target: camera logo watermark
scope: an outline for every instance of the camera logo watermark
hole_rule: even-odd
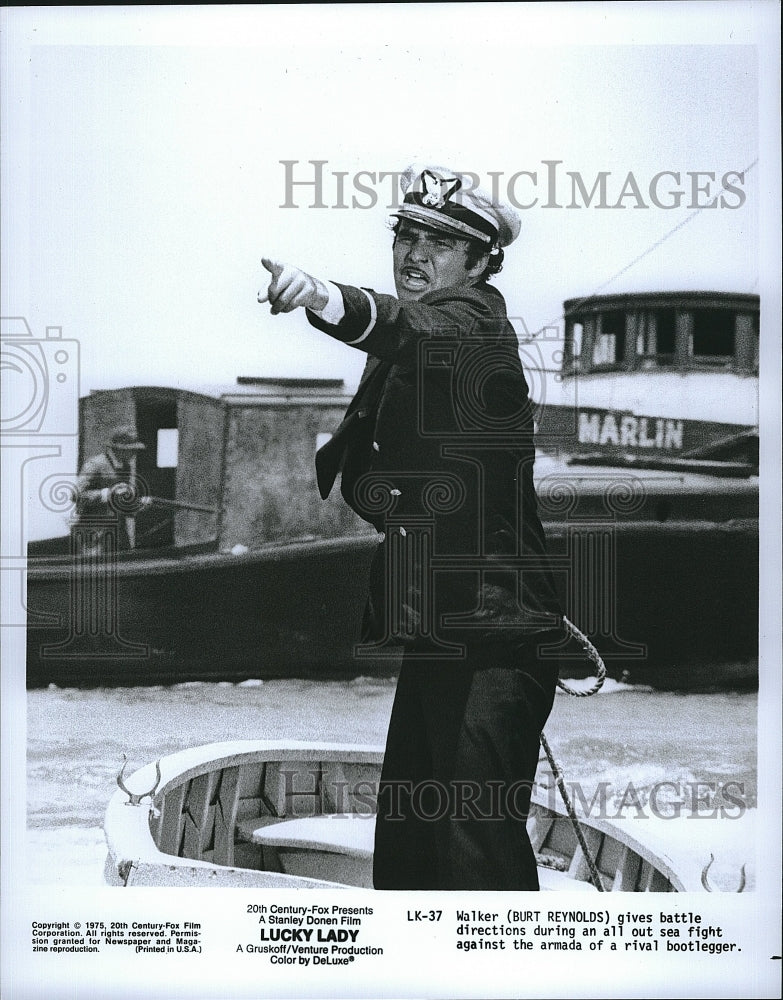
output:
[[[28,666],[37,671],[46,660],[85,660],[148,655],[147,646],[125,642],[119,634],[117,536],[119,521],[129,513],[129,497],[112,495],[103,518],[80,517],[78,465],[79,405],[79,340],[63,337],[62,327],[47,326],[44,338],[35,337],[25,317],[2,317],[0,344],[0,375],[2,379],[2,409],[0,427],[5,512],[2,562],[3,582],[8,594],[2,626],[27,628]],[[45,542],[34,563],[28,562],[28,542],[44,523],[60,556],[47,555]],[[59,537],[67,523],[68,535]]]
[[[62,327],[47,327],[45,339],[35,339],[27,322],[23,317],[2,318],[2,329],[0,363],[2,378],[2,404],[0,428],[4,439],[7,435],[48,437],[72,437],[78,434],[79,344],[76,340],[62,338]]]

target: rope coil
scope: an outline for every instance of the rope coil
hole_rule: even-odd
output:
[[[553,775],[590,873],[591,880],[597,891],[602,892],[606,891],[602,878],[589,848],[583,831],[565,784],[562,768],[555,758],[543,731],[540,737],[540,741],[545,753]],[[564,692],[576,697],[588,697],[597,693],[603,685],[606,675],[606,668],[603,660],[595,647],[586,636],[567,617],[563,616],[562,623],[565,630],[569,635],[578,641],[596,668],[596,678],[593,685],[585,691],[577,691],[565,684],[562,680],[558,679],[557,684]]]
[[[590,641],[567,617],[563,616],[562,623],[566,632],[580,643],[587,656],[596,667],[596,678],[592,687],[584,691],[577,691],[571,688],[558,678],[557,684],[562,690],[575,697],[588,697],[598,692],[603,685],[606,675],[606,668],[604,662],[595,646]]]

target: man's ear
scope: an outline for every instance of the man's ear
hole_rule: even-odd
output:
[[[467,270],[467,272],[471,279],[478,278],[484,271],[487,266],[490,255],[488,252],[480,258],[475,265]]]

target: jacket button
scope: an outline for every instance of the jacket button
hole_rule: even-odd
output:
[[[373,440],[372,447],[375,452],[379,452],[380,450],[378,443],[374,441]]]
[[[400,532],[401,536],[406,537],[407,537],[407,533],[404,527],[400,526]]]
[[[397,489],[393,489],[391,490],[390,491],[390,495],[393,496],[401,496],[401,491]]]

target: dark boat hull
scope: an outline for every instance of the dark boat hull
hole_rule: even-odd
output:
[[[395,672],[399,657],[358,658],[353,654],[376,536],[364,536],[273,545],[240,555],[204,553],[175,557],[122,559],[107,573],[60,558],[32,559],[28,569],[28,685],[160,684],[181,681],[313,676],[334,677]],[[754,687],[758,680],[758,522],[752,518],[734,521],[633,521],[602,530],[562,523],[548,525],[550,545],[568,616],[592,637],[604,657],[611,677],[673,690]],[[574,677],[589,671],[589,665],[571,645],[563,653],[561,674]]]
[[[114,582],[96,602],[90,581],[73,575],[68,564],[31,566],[28,570],[28,685],[46,684],[165,683],[187,680],[234,680],[319,674],[333,677],[357,669],[352,653],[366,574],[375,540],[359,538],[272,545],[243,555],[212,553],[172,558],[120,561],[112,572]],[[93,621],[85,626],[82,606],[90,601],[98,608]],[[31,623],[32,617],[55,616],[55,626]]]

